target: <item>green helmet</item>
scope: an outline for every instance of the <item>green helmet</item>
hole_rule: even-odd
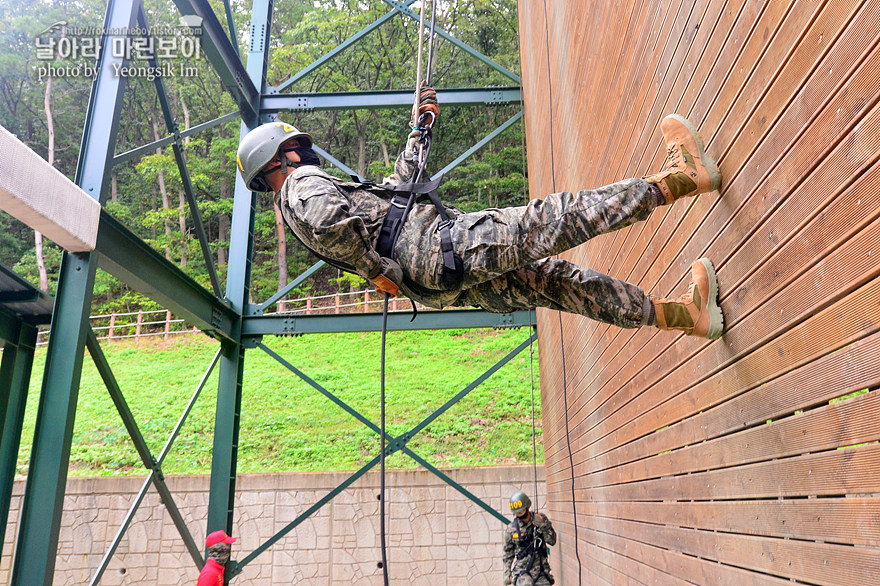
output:
[[[513,494],[510,498],[509,504],[511,512],[515,515],[518,516],[528,510],[532,503],[527,495],[524,492],[520,491]]]
[[[281,144],[292,138],[299,138],[308,141],[308,146],[312,146],[312,137],[308,134],[300,131],[294,127],[281,121],[275,121],[258,126],[249,132],[240,143],[237,153],[237,165],[247,187],[253,191],[273,191],[260,176],[260,170],[275,157]]]

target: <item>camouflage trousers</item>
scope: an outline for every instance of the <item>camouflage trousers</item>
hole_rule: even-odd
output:
[[[491,312],[506,312],[537,307],[543,307],[584,315],[600,321],[628,328],[638,327],[647,323],[651,303],[640,287],[613,277],[551,257],[577,246],[596,236],[617,230],[647,218],[657,203],[648,183],[641,179],[628,179],[599,189],[557,193],[524,206],[457,214],[451,229],[454,249],[464,262],[464,280],[459,291],[452,296],[410,295],[430,306],[455,305],[474,305]],[[403,233],[394,254],[401,257],[404,269],[414,281],[431,289],[442,289],[442,262],[436,237],[425,241],[424,231],[421,242],[410,240]],[[417,229],[418,219],[403,230]],[[415,265],[407,259],[419,260]]]
[[[528,557],[516,561],[512,569],[511,577],[514,579],[513,586],[551,586],[551,572],[549,563],[546,557],[540,557],[536,558],[530,571],[524,572],[528,564],[529,558]]]
[[[514,586],[551,586],[551,582],[549,580],[546,576],[541,576],[537,579],[533,579],[530,575],[526,574],[516,580]]]

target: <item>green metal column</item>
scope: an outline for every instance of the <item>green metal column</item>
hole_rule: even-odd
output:
[[[244,356],[244,348],[241,344],[241,320],[233,331],[236,342],[223,342],[220,363],[207,526],[207,532],[222,529],[233,535],[234,501]],[[237,175],[231,229],[226,296],[235,311],[244,315],[249,300],[250,270],[252,260],[255,196]],[[251,20],[247,72],[255,86],[262,88],[268,61],[269,31],[273,8],[272,0],[255,0]],[[241,129],[241,137],[245,136],[250,129],[243,123]],[[259,104],[253,106],[259,110]]]
[[[11,584],[27,586],[52,583],[67,475],[86,333],[88,328],[88,316],[96,266],[95,255],[66,253],[63,257],[36,423],[30,464],[22,508],[21,519]]]
[[[14,479],[16,469],[28,389],[32,368],[37,335],[37,327],[21,323],[17,339],[4,344],[2,362],[0,366],[0,423],[3,427],[0,433],[0,527],[5,528],[7,524]],[[4,549],[5,529],[0,534],[0,550]]]
[[[60,528],[77,400],[95,275],[97,253],[65,253],[62,260],[34,436],[30,467],[22,506],[21,521],[11,579],[12,585],[29,586],[52,583]],[[101,51],[97,77],[92,87],[76,177],[77,184],[89,195],[100,201],[114,151],[124,88],[125,77],[114,75],[114,65],[124,65],[128,62],[108,49]],[[134,27],[138,2],[134,0],[109,0],[103,31],[125,31]],[[101,44],[108,48],[112,40],[106,34]]]

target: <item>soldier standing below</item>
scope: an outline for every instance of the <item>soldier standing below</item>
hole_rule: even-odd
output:
[[[429,307],[474,306],[500,313],[543,307],[579,314],[624,328],[651,326],[715,340],[722,334],[723,322],[714,267],[708,259],[698,259],[691,265],[692,282],[686,294],[676,299],[660,299],[646,294],[639,286],[553,257],[592,238],[646,219],[656,207],[721,188],[721,173],[715,162],[708,157],[696,129],[683,117],[671,114],[660,123],[667,147],[667,161],[659,172],[644,178],[633,178],[595,189],[557,193],[524,206],[467,213],[437,204],[415,204],[405,216],[393,249],[380,254],[391,207],[405,208],[393,200],[397,187],[415,175],[419,132],[414,130],[385,185],[340,181],[321,170],[310,135],[280,121],[260,125],[245,136],[238,149],[237,166],[247,186],[253,191],[274,191],[277,204],[294,235],[313,253],[333,266],[370,280],[378,290],[393,296],[399,292]],[[425,86],[421,91],[419,111],[436,117],[439,112],[435,91]]]
[[[551,586],[555,581],[550,573],[549,558],[549,546],[555,545],[557,537],[549,519],[541,513],[530,511],[531,501],[524,492],[517,492],[510,497],[510,509],[516,518],[505,528],[503,550],[504,584],[516,586]]]

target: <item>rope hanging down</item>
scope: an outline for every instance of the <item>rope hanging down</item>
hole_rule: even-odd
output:
[[[563,324],[561,311],[557,311],[559,328],[561,362],[563,381],[564,419],[565,425],[565,436],[570,468],[572,520],[575,556],[578,568],[578,585],[582,584],[583,572],[582,562],[579,553],[579,544],[577,510],[577,503],[575,489],[575,479],[573,459],[570,436],[569,419],[569,408],[567,398],[567,372]],[[547,0],[543,0],[543,8],[545,20],[545,35],[549,99],[548,101],[549,115],[551,178],[553,192],[556,192],[553,123],[553,91],[551,73],[549,38],[549,25],[547,11]]]
[[[387,323],[390,295],[385,293],[384,298],[381,343],[380,399],[380,532],[381,554],[384,586],[389,586],[389,577],[387,557],[386,516],[386,474],[385,467],[386,445],[386,418],[385,414],[386,402],[385,376]],[[411,186],[420,183],[426,164],[431,142],[431,128],[435,120],[433,113],[428,112],[417,118],[422,84],[422,59],[424,47],[425,12],[425,1],[423,0],[420,13],[419,40],[417,58],[417,70],[412,120],[417,120],[417,127],[420,131],[417,167],[410,181]],[[433,56],[434,34],[436,18],[436,0],[432,3],[432,10],[428,59],[426,70],[425,84],[430,86]],[[391,252],[399,236],[403,221],[394,227],[391,242]],[[402,216],[404,220],[410,210],[415,199],[415,194],[411,192]],[[438,206],[438,211],[442,212],[442,206]]]

